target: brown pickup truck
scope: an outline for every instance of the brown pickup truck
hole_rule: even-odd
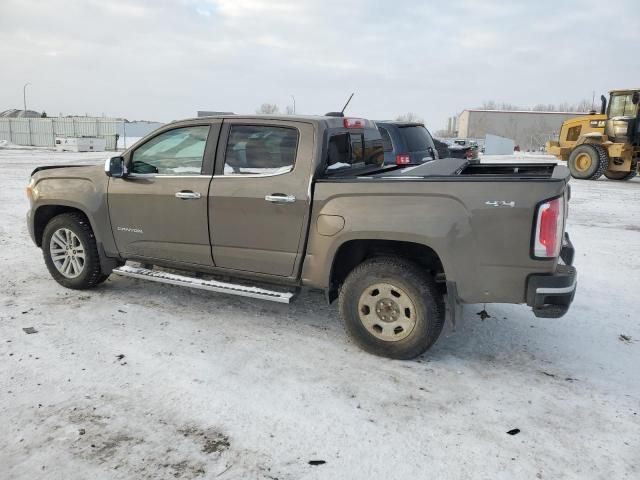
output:
[[[568,168],[553,164],[471,164],[464,159],[438,160],[411,167],[383,164],[384,154],[381,138],[374,122],[362,119],[327,116],[225,116],[181,120],[160,128],[102,166],[37,167],[27,189],[31,205],[27,221],[32,240],[42,249],[48,270],[57,282],[68,288],[82,289],[97,286],[112,273],[127,276],[289,303],[300,288],[322,289],[330,303],[339,297],[340,314],[351,337],[367,351],[395,358],[411,358],[427,350],[440,335],[447,311],[454,322],[460,303],[527,303],[539,317],[561,317],[568,309],[577,288],[572,246],[564,230],[570,194]]]

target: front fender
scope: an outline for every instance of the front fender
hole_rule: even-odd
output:
[[[34,232],[34,241],[38,242],[38,235],[44,227],[41,223],[43,212],[56,212],[55,207],[63,207],[62,210],[73,209],[80,211],[87,217],[98,242],[108,256],[117,256],[117,251],[110,224],[108,212],[107,191],[108,179],[101,168],[88,167],[86,168],[60,169],[43,171],[33,177],[31,187],[31,207],[28,215],[29,229]]]

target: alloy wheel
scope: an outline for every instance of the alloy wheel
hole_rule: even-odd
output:
[[[85,263],[85,249],[80,239],[72,230],[65,228],[60,228],[54,232],[51,238],[49,248],[49,253],[52,261],[57,270],[64,276],[68,278],[75,278],[79,276],[84,269]]]

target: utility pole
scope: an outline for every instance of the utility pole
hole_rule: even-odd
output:
[[[26,99],[26,87],[32,84],[30,83],[25,83],[23,87],[23,99],[25,115],[26,115],[27,106]]]
[[[293,94],[290,95],[293,101],[293,114],[295,114],[296,110],[296,105],[295,98]]]

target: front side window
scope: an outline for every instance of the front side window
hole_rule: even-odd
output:
[[[146,142],[134,151],[132,157],[132,173],[137,174],[184,175],[200,175],[209,128],[208,126],[195,126],[174,129],[163,133]]]
[[[260,174],[271,175],[286,173],[292,170],[295,162],[298,140],[298,132],[295,128],[263,125],[232,125],[230,131],[225,154],[224,175]]]

